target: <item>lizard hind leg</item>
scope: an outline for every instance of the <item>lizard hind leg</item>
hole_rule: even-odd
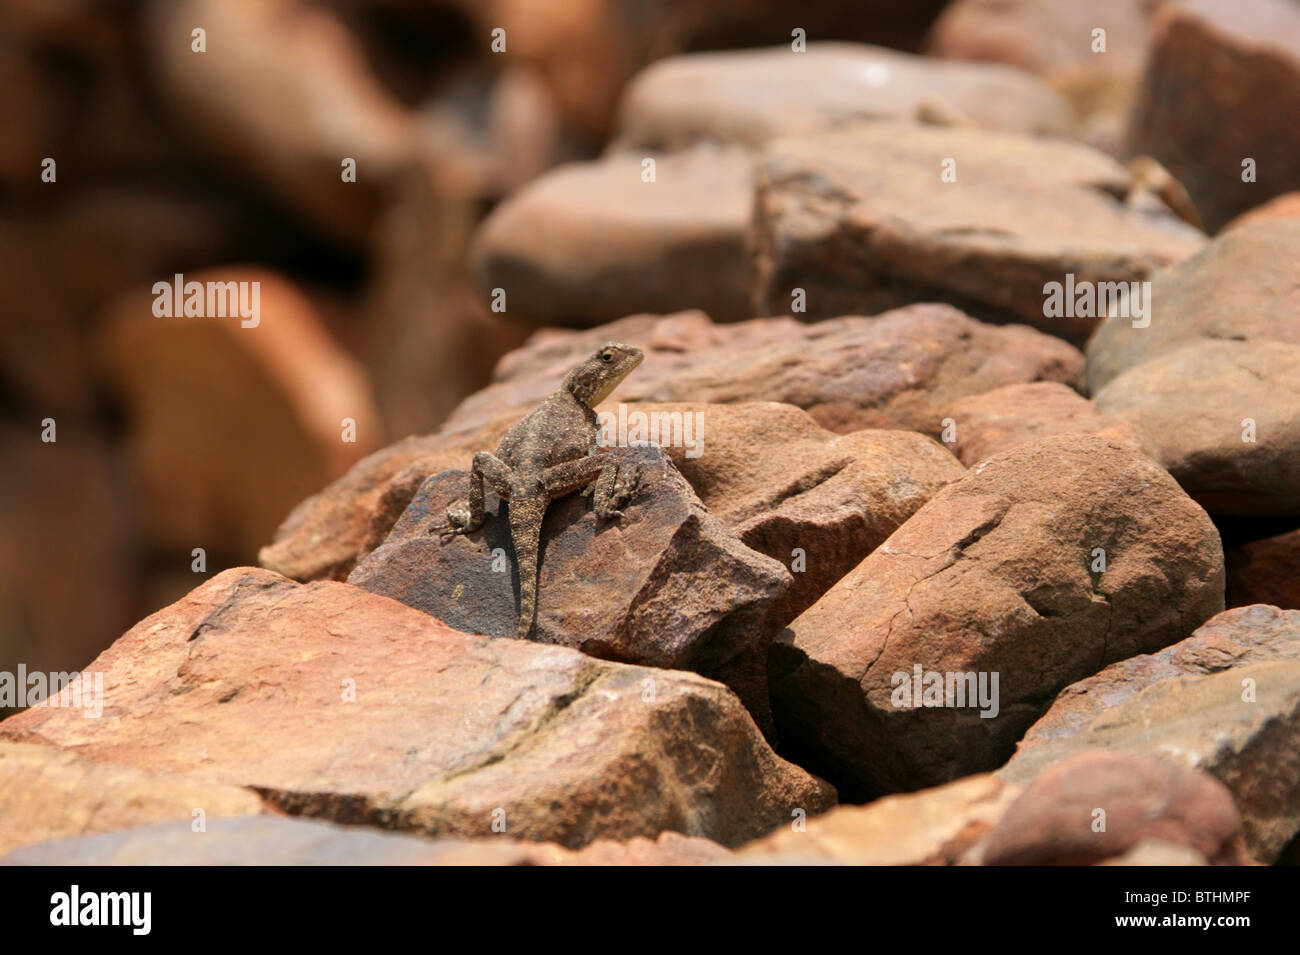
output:
[[[481,527],[485,517],[484,504],[484,485],[485,481],[503,499],[510,498],[510,481],[512,473],[508,465],[489,452],[481,451],[475,454],[471,468],[469,493],[467,502],[454,504],[447,508],[447,516],[452,533],[469,533]]]
[[[537,600],[539,553],[542,522],[549,498],[544,494],[518,494],[511,497],[508,507],[511,532],[519,578],[519,618],[515,636],[519,639],[526,639],[531,631],[535,620]]]

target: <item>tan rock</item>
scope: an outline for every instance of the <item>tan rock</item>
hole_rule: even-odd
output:
[[[257,794],[249,789],[197,780],[178,774],[151,772],[113,763],[95,761],[50,746],[0,741],[0,858],[13,850],[51,840],[85,836],[166,821],[176,821],[176,828],[190,834],[200,809],[204,823],[232,816],[255,816],[265,811]],[[75,713],[77,719],[85,718],[81,712]]]
[[[1116,377],[1094,396],[1097,409],[1132,424],[1144,449],[1176,478],[1189,495],[1209,511],[1232,515],[1300,515],[1300,395],[1293,386],[1300,373],[1300,345],[1265,341],[1206,341],[1169,351]]]
[[[1151,281],[1149,324],[1134,328],[1133,318],[1115,317],[1102,323],[1087,344],[1087,375],[1089,388],[1094,395],[1123,372],[1184,345],[1207,341],[1270,341],[1300,344],[1300,288],[1296,281],[1296,263],[1300,258],[1300,222],[1286,220],[1251,223],[1220,235],[1196,255],[1156,275]]]
[[[845,43],[809,43],[805,53],[794,53],[789,46],[722,52],[696,53],[658,61],[641,72],[626,89],[619,111],[620,133],[614,147],[628,149],[676,149],[702,141],[727,142],[756,147],[773,138],[821,132],[857,121],[923,121],[937,113],[949,114],[980,127],[1011,132],[1065,134],[1071,119],[1067,105],[1045,85],[1020,71],[996,65],[943,62],[873,46]]]
[[[1078,342],[1084,340],[1100,319],[1097,308],[1065,301],[1056,309],[1048,292],[1049,282],[1134,282],[1197,252],[1205,242],[1202,233],[1168,213],[1132,207],[1123,201],[1130,187],[1128,171],[1108,156],[1080,145],[966,128],[943,129],[880,123],[843,131],[774,141],[765,151],[757,175],[753,238],[757,276],[755,303],[759,314],[779,314],[789,309],[795,289],[805,290],[808,318],[874,312],[916,301],[946,301],[990,317],[1012,318]]]
[[[794,753],[853,796],[933,785],[999,765],[1055,692],[1112,661],[1170,644],[1223,608],[1223,558],[1217,532],[1206,514],[1159,468],[1137,451],[1092,435],[1064,435],[1024,444],[990,458],[941,491],[777,638],[771,662],[772,698],[779,732]],[[920,700],[912,688],[924,678]]]
[[[959,398],[952,406],[954,437],[951,447],[962,463],[969,467],[988,457],[1029,441],[1060,434],[1079,433],[1095,434],[1119,442],[1137,445],[1137,438],[1132,426],[1117,418],[1099,413],[1093,403],[1065,385],[1053,382],[1037,382],[1005,386],[985,393]]]
[[[216,576],[176,604],[144,620],[115,643],[89,669],[103,673],[105,707],[99,720],[42,704],[0,724],[0,738],[50,744],[151,772],[183,773],[196,782],[253,787],[273,806],[293,814],[458,837],[493,835],[494,820],[515,838],[579,847],[599,838],[653,837],[669,829],[733,845],[763,834],[801,807],[812,815],[835,801],[830,787],[774,755],[730,690],[693,674],[609,664],[565,648],[467,636],[396,602],[334,581],[300,585],[263,569],[235,568]]]
[[[1211,232],[1238,214],[1274,196],[1300,188],[1300,131],[1293,119],[1300,111],[1300,9],[1286,0],[1183,0],[1161,6],[1153,22],[1149,59],[1127,134],[1127,151],[1152,155],[1185,185]],[[1255,177],[1246,182],[1243,164],[1247,158],[1255,161]]]
[[[506,314],[537,324],[592,326],[638,312],[665,312],[699,307],[719,321],[734,321],[748,316],[749,273],[745,247],[752,201],[752,159],[746,151],[703,148],[672,155],[624,154],[563,166],[537,179],[495,209],[482,226],[472,251],[472,266],[484,301],[504,291]],[[655,163],[653,182],[645,180],[647,157]]]

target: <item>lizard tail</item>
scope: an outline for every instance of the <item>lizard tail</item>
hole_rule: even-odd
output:
[[[535,619],[537,598],[539,551],[542,521],[547,505],[546,497],[512,496],[508,505],[509,519],[519,577],[519,619],[516,638],[527,639]]]

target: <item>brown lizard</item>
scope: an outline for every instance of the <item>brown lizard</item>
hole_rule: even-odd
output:
[[[548,502],[594,483],[593,507],[598,517],[609,520],[622,516],[621,508],[635,491],[636,479],[620,481],[616,452],[598,446],[599,429],[595,409],[644,359],[642,350],[619,342],[608,342],[566,375],[560,388],[507,432],[493,454],[482,450],[473,457],[468,501],[454,503],[446,510],[449,534],[466,534],[477,530],[484,521],[484,482],[509,504],[509,523],[519,575],[519,619],[516,637],[526,639],[535,619],[541,525]]]

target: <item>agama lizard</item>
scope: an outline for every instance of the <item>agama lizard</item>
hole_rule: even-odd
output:
[[[549,501],[594,483],[593,505],[597,516],[607,520],[622,516],[621,508],[636,490],[636,479],[620,481],[616,452],[597,445],[599,430],[595,408],[644,360],[642,350],[619,342],[608,342],[566,375],[560,388],[506,433],[494,454],[482,450],[473,457],[468,501],[454,503],[447,509],[448,533],[469,534],[484,523],[484,482],[509,504],[509,522],[519,574],[519,618],[516,637],[526,638],[535,620],[541,524]]]

